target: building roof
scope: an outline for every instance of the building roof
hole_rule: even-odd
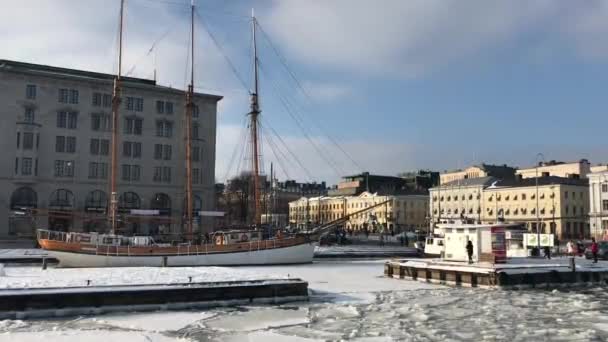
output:
[[[9,60],[0,59],[0,70],[34,74],[51,77],[60,77],[81,80],[94,80],[108,82],[112,82],[116,75],[111,74],[74,69],[38,64],[29,63]],[[121,80],[126,84],[137,87],[151,88],[173,93],[183,94],[184,90],[169,87],[157,84],[155,80],[145,79],[125,76],[121,76]],[[222,99],[222,96],[203,93],[195,93],[195,96],[212,98],[218,101]]]
[[[589,187],[589,180],[585,178],[581,179],[575,178],[569,178],[554,176],[544,176],[546,177],[530,178],[519,179],[511,180],[502,180],[497,182],[489,188],[516,187],[535,187],[538,179],[538,186],[555,185],[568,185]]]
[[[470,186],[488,186],[497,181],[497,178],[490,176],[485,177],[471,178],[460,179],[448,182],[439,186],[443,188],[447,187]]]

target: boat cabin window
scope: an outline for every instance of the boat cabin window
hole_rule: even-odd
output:
[[[104,237],[102,241],[103,241],[103,244],[108,245],[120,245],[120,238]]]
[[[230,239],[239,239],[239,235],[237,234],[230,234]]]
[[[431,238],[427,238],[427,239],[426,243],[429,244],[433,244],[433,239]]]
[[[452,228],[446,228],[445,231],[447,233],[452,233]]]
[[[257,238],[260,236],[258,234],[260,233],[251,233],[251,238]]]

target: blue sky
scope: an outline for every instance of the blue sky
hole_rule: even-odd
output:
[[[366,170],[387,174],[422,168],[445,170],[482,162],[530,166],[540,151],[549,159],[568,160],[587,158],[594,164],[606,162],[608,154],[605,130],[608,125],[605,90],[608,77],[608,1],[562,2],[546,0],[515,1],[391,0],[376,2],[357,0],[273,0],[245,1],[197,0],[196,89],[224,95],[219,117],[216,179],[220,180],[237,172],[237,162],[228,170],[232,153],[238,143],[248,105],[247,92],[223,58],[223,50],[247,83],[251,77],[249,23],[250,8],[254,7],[261,26],[296,75],[307,95],[303,95],[261,33],[260,52],[263,69],[261,87],[264,122],[281,132],[282,140],[309,171],[304,171],[277,140],[279,164],[269,145],[263,146],[266,172],[270,161],[278,164],[279,178],[336,182],[340,175]],[[6,4],[0,15],[0,57],[105,72],[114,72],[118,1],[33,0]],[[133,76],[151,77],[155,55],[160,83],[182,88],[185,84],[189,0],[127,0],[126,48],[125,71],[136,65]],[[307,139],[280,100],[293,103],[306,128]],[[354,160],[355,164],[324,136],[329,133]],[[203,29],[201,17],[223,49],[219,50]],[[162,37],[151,55],[145,55],[155,41]],[[326,162],[327,157],[336,161],[331,166]]]

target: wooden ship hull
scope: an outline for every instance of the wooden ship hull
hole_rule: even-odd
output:
[[[38,242],[42,248],[59,261],[58,267],[136,267],[147,266],[151,267],[168,266],[226,266],[249,265],[295,264],[312,262],[314,254],[314,244],[305,237],[292,237],[281,239],[262,240],[221,245],[212,244],[167,246],[156,246],[102,245],[55,238],[43,238],[39,236]]]

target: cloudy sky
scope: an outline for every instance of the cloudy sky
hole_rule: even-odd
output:
[[[196,0],[196,90],[224,95],[219,111],[216,179],[221,180],[243,169],[247,162],[239,162],[245,116],[248,107],[247,88],[251,81],[249,15],[253,7],[263,32],[259,32],[263,121],[265,171],[274,160],[280,178],[336,182],[340,175],[366,170],[387,175],[423,168],[444,170],[481,162],[530,166],[540,151],[549,159],[574,160],[587,157],[593,164],[608,161],[606,86],[608,79],[608,1],[592,0],[582,2],[543,0],[513,1],[461,0],[233,0]],[[119,0],[0,0],[0,58],[112,73],[116,71],[116,48]],[[190,0],[126,0],[125,53],[124,73],[150,79],[156,66],[159,83],[181,88],[186,84],[189,8]]]

